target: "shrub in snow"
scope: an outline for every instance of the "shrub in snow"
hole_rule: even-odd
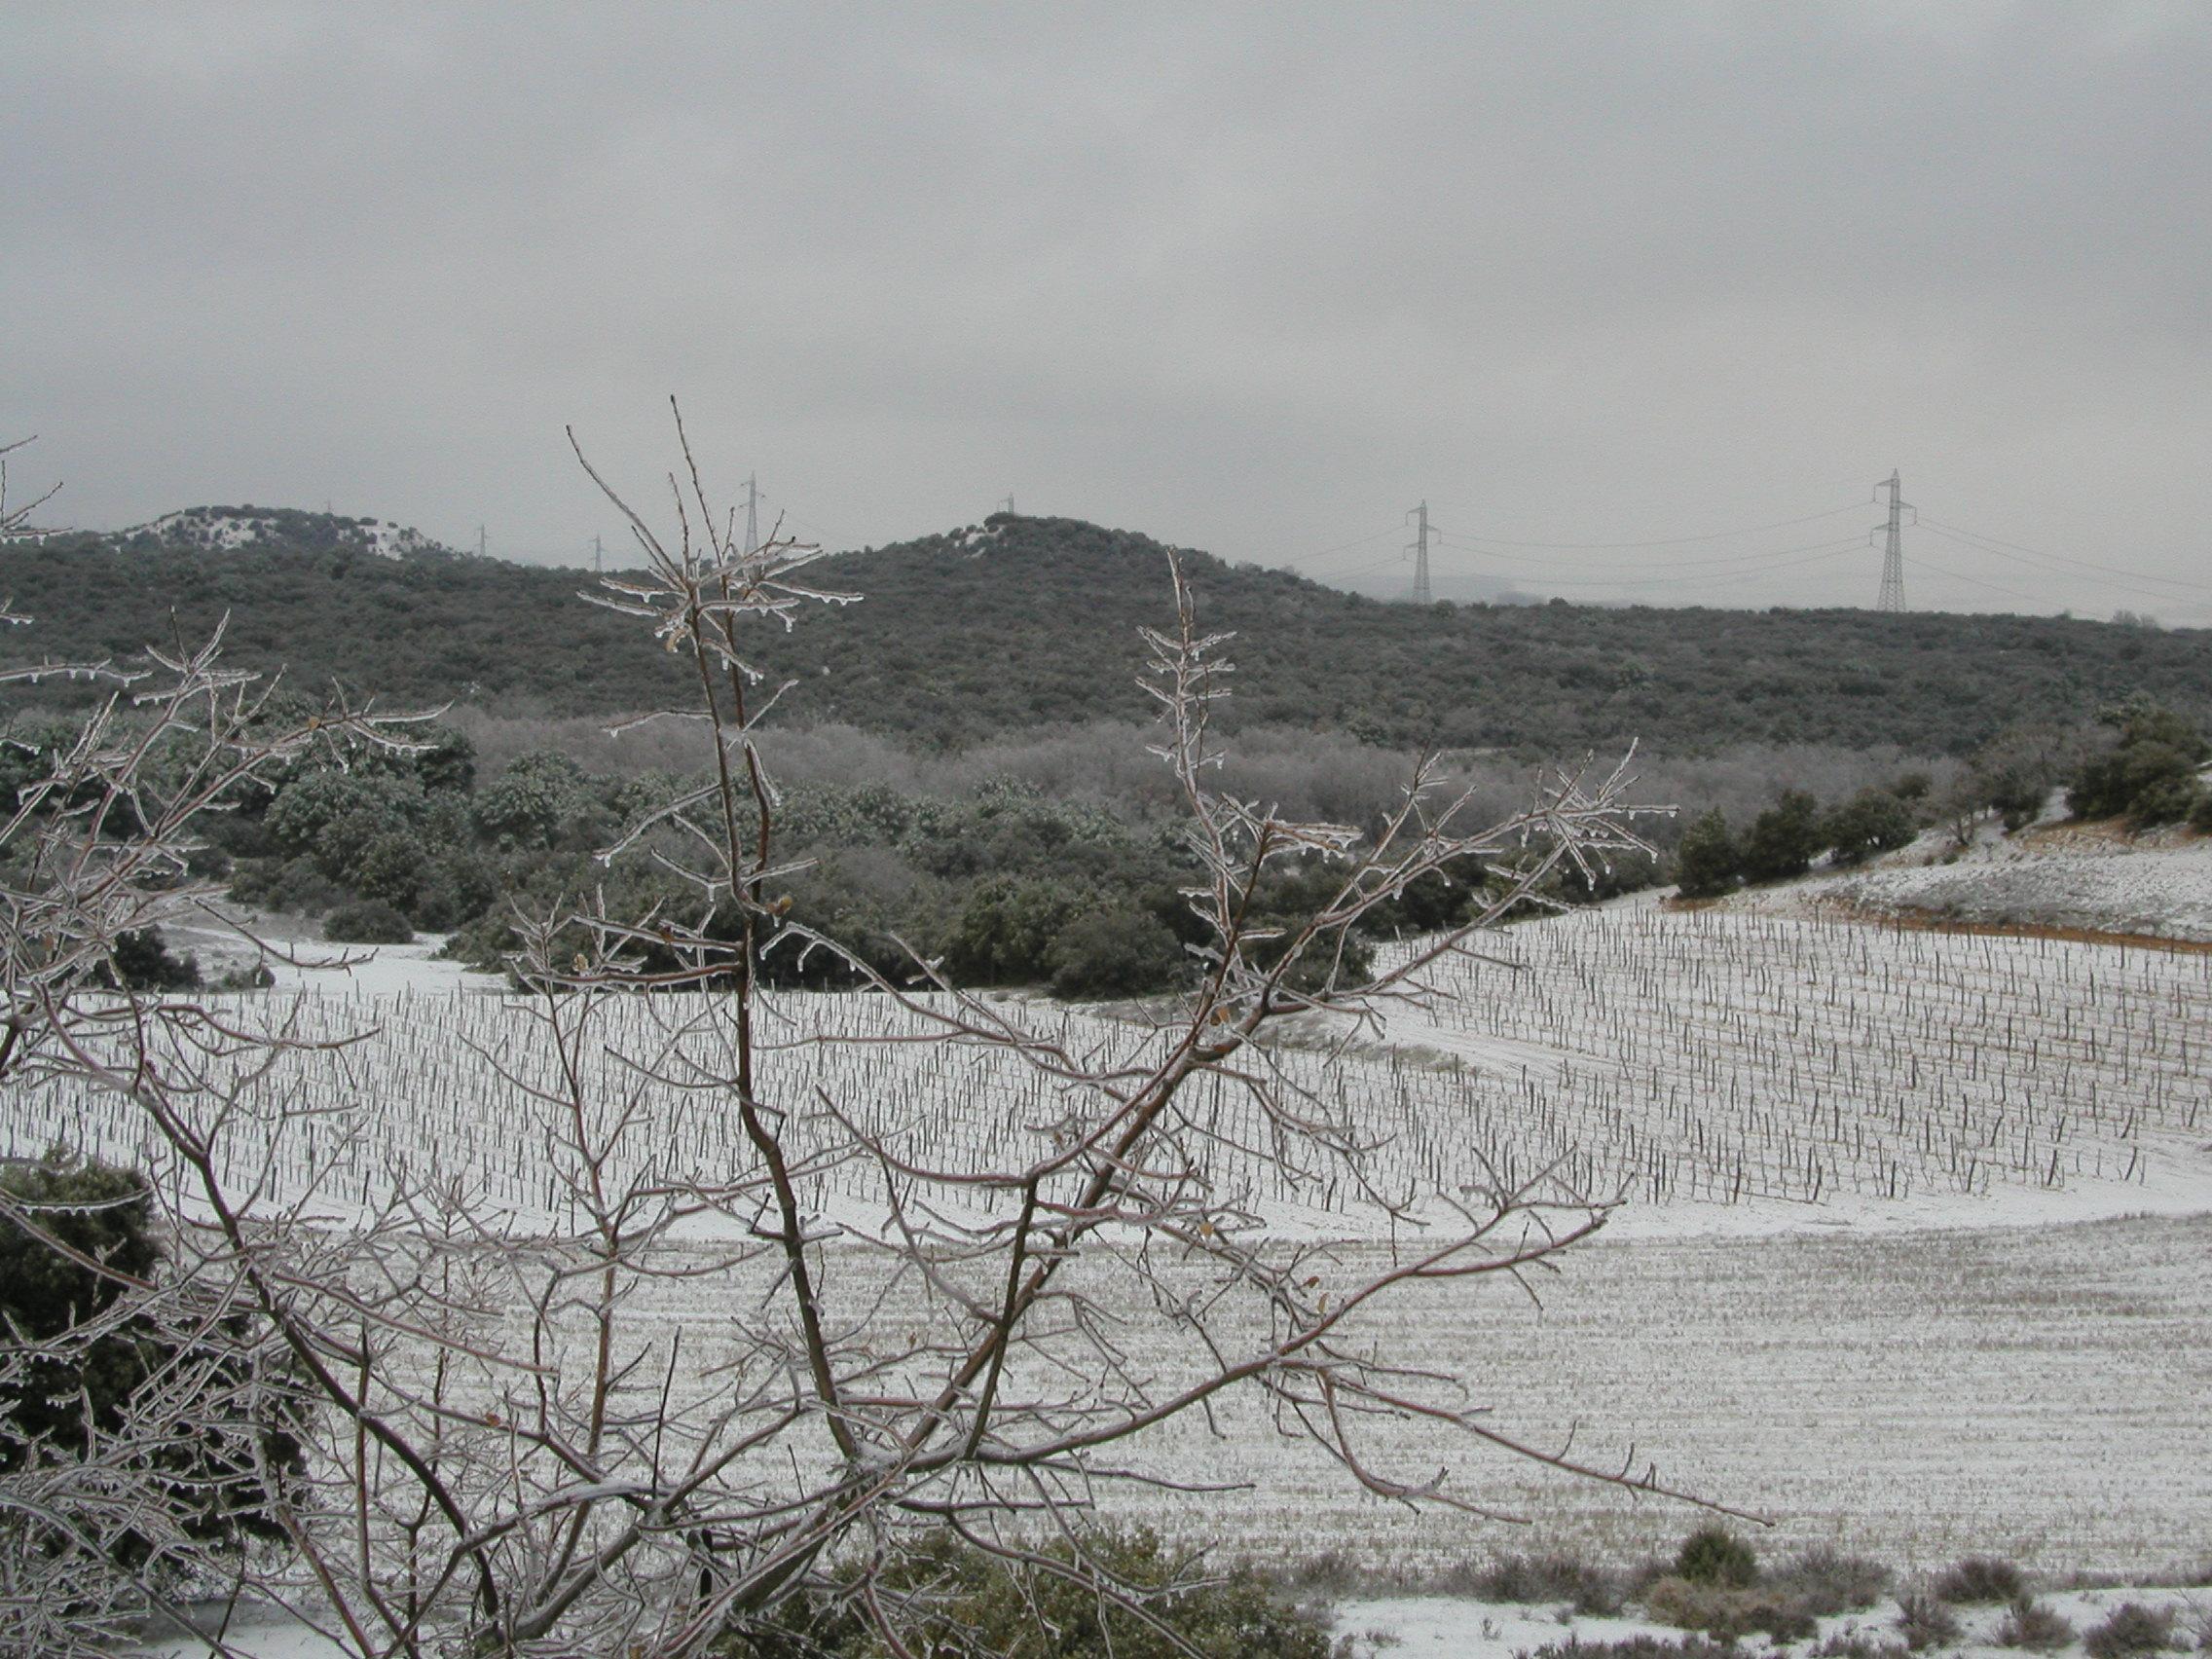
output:
[[[2164,1651],[2174,1645],[2178,1614],[2172,1607],[2153,1607],[2129,1601],[2115,1607],[2105,1619],[2085,1633],[2084,1646],[2091,1659],[2137,1659]]]
[[[1995,1640],[2000,1645],[2043,1652],[2054,1651],[2071,1643],[2076,1634],[2072,1623],[2053,1609],[2031,1599],[2022,1598],[2014,1603],[1995,1633]]]
[[[1887,1590],[1892,1576],[1889,1568],[1867,1558],[1847,1555],[1826,1546],[1800,1552],[1763,1577],[1768,1588],[1794,1599],[1806,1612],[1818,1618],[1870,1608]]]
[[[1907,1595],[1901,1602],[1897,1623],[1907,1646],[1915,1652],[1934,1646],[1949,1645],[1960,1639],[1962,1628],[1956,1613],[1943,1602],[1931,1595]]]
[[[1987,1557],[1968,1557],[1936,1576],[1931,1588],[1933,1594],[1945,1602],[1966,1605],[2018,1603],[2026,1595],[2025,1579],[2017,1567],[2009,1561]]]
[[[1689,1583],[1747,1587],[1757,1579],[1757,1559],[1751,1547],[1721,1527],[1704,1527],[1692,1532],[1677,1552],[1675,1574]]]
[[[392,905],[381,900],[369,900],[340,906],[330,912],[324,923],[324,937],[333,942],[355,943],[408,943],[414,938],[413,930],[406,917]]]

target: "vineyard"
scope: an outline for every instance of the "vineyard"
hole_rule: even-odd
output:
[[[1204,1077],[1179,1105],[1185,1150],[1260,1223],[1361,1237],[1416,1192],[1491,1194],[1551,1169],[1575,1190],[1642,1205],[1873,1202],[2091,1186],[2142,1195],[2179,1168],[2209,1121],[2202,1059],[2212,1048],[2212,955],[1643,909],[1579,913],[1495,937],[1496,960],[1464,956],[1430,977],[1431,996],[1391,1010],[1386,1033],[1309,1030],[1250,1059],[1351,1146],[1381,1142],[1378,1157],[1285,1163],[1250,1095],[1232,1078]],[[566,1231],[573,1222],[552,1157],[566,1134],[556,1055],[505,996],[416,993],[387,997],[314,995],[229,1005],[233,1018],[268,1020],[305,1047],[244,1089],[217,1138],[230,1180],[283,1194],[314,1179],[318,1205],[373,1206],[403,1181],[454,1184],[507,1213],[517,1231]],[[1017,1155],[1071,1108],[1050,1073],[1003,1047],[931,1041],[927,1019],[879,995],[822,993],[776,1000],[762,1097],[822,1125],[808,1195],[821,1213],[857,1215],[882,1188],[877,1163],[830,1150],[856,1130],[943,1180],[918,1179],[917,1194],[941,1204],[988,1204],[958,1177]],[[632,1122],[624,1179],[717,1182],[742,1172],[744,1138],[710,1079],[723,1075],[715,1010],[695,995],[605,997],[580,1057],[592,1113]],[[64,1142],[126,1163],[147,1156],[144,1129],[121,1098],[28,1081],[7,1098],[0,1152],[22,1157]],[[1047,1003],[1006,1002],[999,1010],[1067,1054],[1133,1057],[1154,1038],[1140,1027]]]

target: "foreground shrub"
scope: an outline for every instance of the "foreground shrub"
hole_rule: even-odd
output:
[[[1112,1581],[1116,1594],[1142,1605],[1144,1618],[1105,1597],[1065,1540],[1038,1549],[1041,1565],[1008,1560],[942,1535],[888,1568],[876,1582],[877,1597],[915,1654],[988,1654],[1007,1659],[1329,1659],[1331,1644],[1324,1619],[1280,1598],[1257,1570],[1247,1566],[1193,1582],[1194,1563],[1168,1554],[1153,1532],[1142,1529],[1099,1533],[1084,1539],[1084,1554]],[[774,1638],[721,1649],[727,1653],[772,1659],[883,1659],[887,1651],[871,1625],[851,1607],[794,1607],[788,1646]]]
[[[252,1360],[229,1343],[242,1334],[238,1319],[218,1317],[185,1330],[157,1326],[126,1281],[158,1281],[165,1257],[152,1230],[151,1198],[143,1178],[130,1170],[51,1155],[45,1161],[0,1169],[0,1192],[16,1214],[0,1216],[0,1475],[101,1454],[114,1460],[113,1476],[156,1492],[184,1534],[203,1540],[281,1535],[267,1506],[262,1467],[284,1476],[301,1466],[296,1427],[276,1390],[255,1387]],[[23,1516],[10,1515],[0,1549],[28,1552],[49,1547],[45,1528],[68,1526],[72,1518],[34,1506]],[[153,1436],[126,1455],[114,1449],[129,1420],[150,1409],[186,1427]],[[136,1565],[152,1545],[133,1526],[114,1538],[117,1558]]]
[[[2100,721],[2119,730],[2114,747],[2082,762],[2068,782],[2069,808],[2079,818],[2101,818],[2126,815],[2136,827],[2171,822],[2190,815],[2197,796],[2195,771],[2210,748],[2202,731],[2185,717],[2138,697],[2100,716]]]
[[[1944,1602],[1965,1605],[2021,1603],[2026,1595],[2025,1579],[2017,1567],[2009,1561],[1987,1557],[1972,1557],[1962,1560],[1938,1575],[1931,1587],[1931,1593]]]
[[[1962,1630],[1960,1620],[1947,1604],[1930,1595],[1916,1594],[1903,1597],[1897,1623],[1907,1646],[1915,1653],[1931,1646],[1945,1645],[1959,1641]]]
[[[1710,1525],[1691,1533],[1677,1553],[1675,1575],[1693,1584],[1746,1587],[1755,1582],[1757,1575],[1756,1556],[1751,1547],[1723,1528]]]
[[[414,939],[413,929],[405,916],[389,903],[378,899],[342,905],[330,912],[324,922],[324,936],[329,941],[347,943],[408,943]]]
[[[2089,1659],[2134,1659],[2164,1651],[2174,1644],[2177,1620],[2175,1609],[2168,1607],[2154,1608],[2129,1601],[2114,1608],[2103,1621],[2089,1629],[2083,1640]]]
[[[1999,1645],[2044,1652],[2054,1651],[2071,1643],[2076,1634],[2072,1623],[2047,1605],[2023,1597],[2015,1602],[1994,1634]]]

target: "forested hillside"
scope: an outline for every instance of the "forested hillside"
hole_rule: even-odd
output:
[[[2199,715],[2212,707],[2212,635],[2053,618],[1879,612],[1391,605],[1342,592],[1282,572],[1187,555],[1208,626],[1239,632],[1237,694],[1229,719],[1331,728],[1385,744],[1549,751],[1614,747],[1632,736],[1675,754],[1752,743],[1896,744],[1920,753],[1962,753],[2019,720],[2076,720],[2135,690]],[[0,550],[0,590],[39,623],[4,640],[8,662],[136,651],[149,643],[201,636],[229,611],[231,659],[401,701],[461,701],[558,715],[640,709],[682,694],[676,662],[641,642],[628,622],[579,600],[590,574],[451,557],[388,558],[341,549],[304,532],[300,540],[227,550],[68,538]],[[865,594],[867,603],[809,616],[795,632],[760,642],[760,666],[805,682],[787,705],[792,718],[840,720],[929,748],[1047,722],[1144,715],[1136,626],[1165,623],[1170,609],[1163,548],[1147,537],[1068,520],[998,516],[979,529],[832,558],[819,567],[824,583]]]

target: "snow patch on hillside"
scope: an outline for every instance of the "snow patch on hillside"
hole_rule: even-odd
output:
[[[299,530],[285,519],[305,517],[341,546],[387,558],[449,555],[451,550],[412,527],[374,519],[350,520],[329,515],[285,515],[242,509],[197,507],[173,512],[117,535],[119,540],[150,539],[165,547],[211,551],[229,551],[250,546],[288,543],[299,538]]]
[[[1785,886],[1747,891],[1728,901],[1726,908],[1769,914],[1813,915],[1857,912],[1945,921],[1980,927],[2063,929],[2188,941],[2212,941],[2212,839],[2179,830],[2131,837],[2108,825],[2055,824],[2009,836],[1978,833],[1960,849],[1947,832],[1931,831],[1906,849],[1861,869],[1820,873]]]

